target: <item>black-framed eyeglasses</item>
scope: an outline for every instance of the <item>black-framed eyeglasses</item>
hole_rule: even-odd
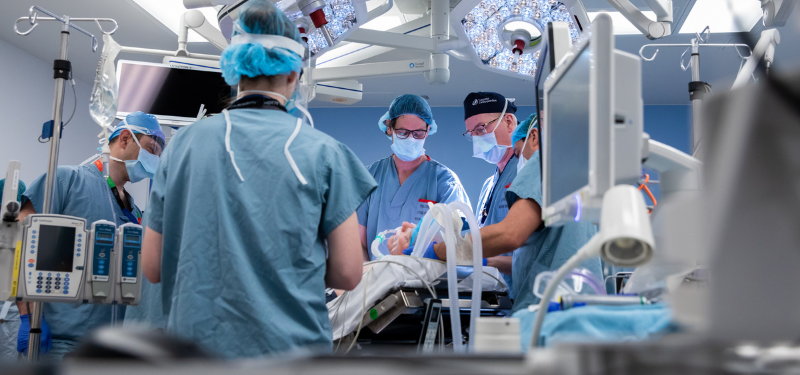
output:
[[[415,130],[413,131],[405,129],[399,128],[394,128],[393,131],[396,136],[400,139],[406,139],[410,136],[413,136],[414,139],[424,139],[429,131],[427,130]]]
[[[471,141],[474,136],[482,136],[488,133],[487,127],[493,123],[501,119],[502,116],[490,121],[483,124],[478,125],[471,130],[465,132],[462,135]]]

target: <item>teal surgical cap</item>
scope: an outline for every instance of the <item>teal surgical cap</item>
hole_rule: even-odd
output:
[[[409,114],[417,116],[429,125],[429,130],[428,135],[432,135],[436,133],[437,129],[437,125],[433,118],[431,108],[425,99],[419,96],[410,94],[404,94],[394,99],[391,104],[389,109],[379,120],[379,127],[385,135],[387,128],[386,121],[394,119],[403,115]]]
[[[538,121],[536,113],[534,113],[524,120],[515,130],[512,136],[512,145],[518,141],[527,138],[530,127],[538,129]]]

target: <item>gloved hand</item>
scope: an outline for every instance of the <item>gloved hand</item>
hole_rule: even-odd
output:
[[[437,242],[431,242],[431,243],[425,251],[422,256],[422,258],[424,258],[436,260],[440,260],[436,254],[434,250],[434,246]],[[413,251],[414,247],[412,246],[404,250],[403,249],[403,254],[406,255],[410,255]]]
[[[17,351],[22,353],[23,355],[27,355],[29,340],[30,322],[27,314],[20,315],[21,322],[18,334]],[[40,350],[40,354],[47,354],[52,348],[52,337],[50,329],[45,319],[44,315],[42,315],[41,323]]]

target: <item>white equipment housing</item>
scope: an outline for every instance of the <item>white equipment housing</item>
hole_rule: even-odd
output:
[[[133,223],[125,223],[117,229],[115,245],[115,253],[117,254],[116,271],[115,295],[114,299],[116,303],[127,305],[138,305],[141,299],[142,277],[141,252],[143,234],[143,230],[141,226]]]
[[[316,95],[313,99],[325,102],[350,105],[361,101],[363,93],[363,85],[356,81],[330,81],[316,84]]]
[[[762,21],[765,27],[774,27],[785,26],[791,13],[795,6],[797,0],[761,0],[763,15]]]
[[[643,0],[658,17],[655,21],[651,20],[646,16],[628,0],[607,0],[613,6],[643,34],[649,39],[658,39],[672,34],[671,26],[673,19],[672,0]]]
[[[115,223],[108,221],[103,220],[92,223],[90,234],[90,249],[86,273],[85,302],[92,303],[111,304],[114,299],[114,289],[116,273],[116,267],[114,267],[116,261],[115,248],[116,227]]]
[[[16,296],[18,300],[29,301],[66,302],[81,302],[84,298],[83,284],[87,255],[86,249],[89,238],[85,219],[64,215],[42,214],[33,214],[26,217],[23,222],[23,239],[21,249],[21,262],[19,272],[19,288]]]
[[[20,224],[17,220],[20,208],[17,200],[21,162],[12,160],[9,164],[0,201],[2,204],[0,211],[0,300],[10,300],[16,295],[19,266],[19,258],[16,256],[21,252],[18,248],[20,245]]]
[[[597,17],[591,27],[590,39],[584,41],[556,67],[545,82],[542,142],[544,216],[546,226],[558,226],[571,222],[598,222],[604,193],[614,185],[636,183],[641,175],[641,157],[643,122],[643,101],[641,95],[641,63],[638,57],[615,49],[611,19],[606,14]],[[558,190],[552,184],[572,172],[553,163],[572,162],[562,158],[577,152],[587,154],[576,162],[586,165],[573,178],[571,191]],[[553,147],[568,144],[569,150],[558,150],[553,155]],[[585,184],[574,184],[579,177]],[[580,116],[574,117],[577,108]]]

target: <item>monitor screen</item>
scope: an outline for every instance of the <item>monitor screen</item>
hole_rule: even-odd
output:
[[[548,102],[550,118],[549,123],[549,171],[548,201],[553,204],[589,184],[590,85],[591,49],[587,46],[578,55],[549,92]]]
[[[126,235],[125,238],[126,241],[138,242],[140,240],[140,236],[136,235]]]
[[[140,111],[158,116],[180,117],[195,119],[202,103],[209,114],[220,113],[227,105],[226,101],[231,97],[231,87],[225,83],[220,71],[195,70],[170,67],[166,65],[156,65],[121,62],[119,66],[118,99],[118,112],[125,113]]]
[[[73,253],[75,245],[76,229],[73,227],[67,227],[44,225],[40,225],[38,252],[36,269],[45,271],[66,272],[73,272]]]
[[[113,238],[113,234],[110,233],[98,232],[97,231],[96,236],[97,238],[102,239],[111,239]]]

